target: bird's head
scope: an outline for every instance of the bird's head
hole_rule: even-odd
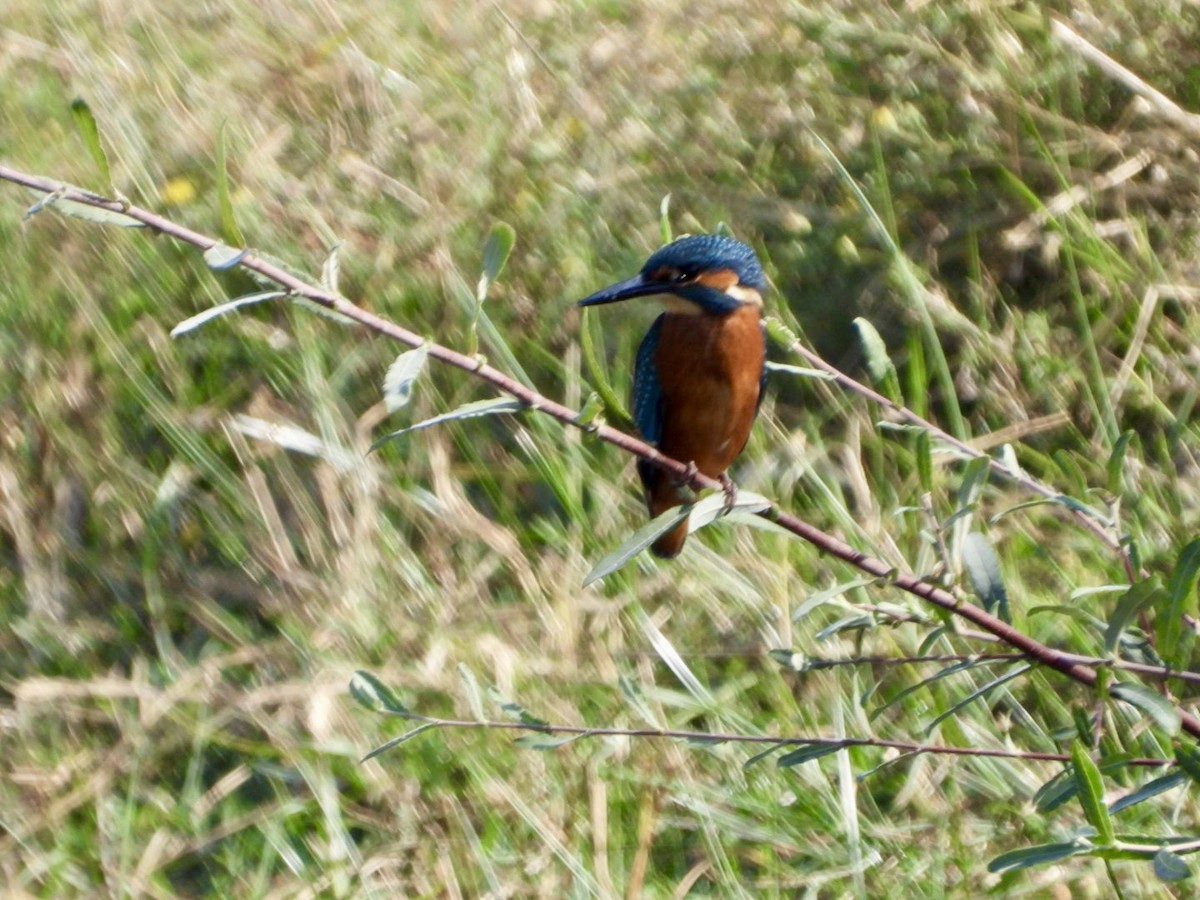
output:
[[[706,234],[680,238],[653,253],[636,276],[605,288],[580,301],[579,306],[601,305],[639,297],[659,296],[669,312],[698,315],[725,315],[747,304],[761,307],[766,277],[754,251],[745,244],[726,236]]]

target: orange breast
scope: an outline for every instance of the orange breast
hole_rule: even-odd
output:
[[[715,478],[727,469],[744,447],[757,411],[765,352],[764,339],[757,308],[747,305],[724,317],[701,315],[668,315],[664,318],[656,355],[656,366],[662,392],[664,419],[659,449],[665,454],[681,461],[694,461],[700,472]]]
[[[662,433],[657,447],[666,455],[684,462],[694,462],[701,473],[714,478],[724,473],[746,444],[758,407],[765,352],[765,344],[757,307],[747,305],[724,317],[674,314],[664,315],[654,360],[662,397]],[[639,467],[652,517],[687,500],[682,488],[654,466]],[[669,558],[679,554],[687,536],[687,521],[658,539],[651,549],[656,555]]]

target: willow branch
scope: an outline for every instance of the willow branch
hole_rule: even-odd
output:
[[[905,754],[929,754],[1055,762],[1071,762],[1071,755],[1051,752],[1025,751],[996,748],[976,748],[929,744],[864,737],[794,737],[663,729],[572,726],[501,721],[444,719],[415,713],[380,710],[407,720],[421,723],[420,727],[375,749],[367,758],[371,758],[424,730],[443,728],[516,731],[583,738],[610,736],[651,739],[671,739],[693,741],[707,744],[728,743],[767,745],[774,747],[818,746],[838,750],[854,747],[874,747],[899,751]],[[1175,765],[1172,759],[1140,757],[1123,761],[1126,766],[1160,768]]]
[[[583,425],[577,412],[522,384],[477,358],[455,351],[358,306],[339,295],[310,284],[249,251],[236,264],[279,284],[293,295],[307,299],[409,347],[425,346],[430,357],[462,370],[521,401],[524,405],[569,425],[584,428],[606,442],[662,468],[695,489],[722,489],[721,482],[698,473],[685,463],[665,456],[651,445],[606,425]],[[1095,670],[1040,642],[979,607],[849,545],[792,514],[773,507],[759,514],[828,554],[979,627],[1034,660],[1088,687],[1095,687],[1098,677]],[[153,229],[205,251],[219,245],[221,241],[146,210],[0,165],[0,179],[79,203],[127,216]],[[1177,706],[1183,731],[1200,738],[1200,719]]]
[[[981,663],[1002,662],[1014,662],[1029,659],[1024,653],[937,654],[898,657],[884,656],[864,656],[848,658],[824,658],[797,653],[798,659],[796,664],[785,664],[795,671],[802,672],[849,666],[895,666],[928,663],[951,663],[973,661]],[[1200,672],[1181,670],[1112,658],[1096,657],[1063,652],[1062,656],[1071,661],[1090,668],[1110,668],[1115,670],[1132,672],[1156,680],[1177,680],[1200,685]]]

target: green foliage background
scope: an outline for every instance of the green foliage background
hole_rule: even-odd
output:
[[[298,308],[259,305],[172,343],[172,325],[255,284],[165,239],[22,211],[35,199],[10,185],[0,189],[0,756],[0,876],[24,894],[440,896],[813,896],[1097,895],[1109,889],[1102,863],[1077,859],[1000,877],[986,861],[1016,847],[1068,839],[1087,820],[1076,805],[1038,812],[1029,800],[1061,765],[914,756],[870,773],[890,755],[867,747],[784,769],[737,746],[595,738],[545,754],[513,747],[506,733],[428,733],[365,765],[359,757],[403,727],[354,707],[345,689],[355,668],[371,669],[419,711],[468,718],[489,684],[552,723],[673,727],[753,734],[847,734],[1069,752],[1077,719],[1098,701],[1037,670],[928,725],[1006,668],[973,668],[902,695],[937,666],[838,668],[796,676],[767,658],[774,647],[827,656],[913,654],[942,622],[908,596],[851,583],[856,573],[781,535],[718,526],[705,530],[674,565],[644,559],[587,590],[582,576],[643,519],[628,458],[534,415],[478,419],[422,432],[365,455],[380,434],[488,395],[464,373],[428,368],[407,410],[387,417],[378,387],[398,348]],[[0,25],[0,162],[131,199],[211,234],[223,231],[215,158],[223,129],[234,216],[248,243],[315,275],[337,245],[343,294],[445,344],[467,347],[484,243],[497,220],[513,225],[517,245],[484,308],[479,351],[548,395],[580,407],[598,376],[581,363],[580,328],[594,327],[618,392],[627,390],[633,350],[652,312],[634,308],[582,322],[572,300],[634,270],[659,241],[659,204],[668,193],[675,232],[729,228],[759,249],[774,283],[769,307],[838,365],[857,365],[856,316],[866,316],[887,340],[906,403],[967,436],[1011,442],[1022,467],[1069,495],[1117,513],[1142,566],[1165,578],[1197,526],[1197,132],[1171,122],[1053,36],[1049,16],[1065,15],[1088,39],[1186,108],[1200,108],[1199,22],[1189,4],[753,3],[181,3],[12,3]],[[966,491],[961,466],[937,458],[925,501],[913,435],[879,427],[879,412],[819,381],[776,376],[737,480],[901,568],[958,583],[966,532],[983,530],[998,553],[1016,624],[1057,647],[1098,654],[1119,592],[1085,590],[1128,582],[1119,558],[1057,507],[1010,508],[1031,498],[1001,483]],[[1130,705],[1104,704],[1101,752],[1170,757],[1170,743]],[[1169,835],[1195,831],[1196,799],[1181,788],[1116,815],[1119,830]],[[913,291],[817,136],[834,149],[927,290]],[[77,95],[92,107],[113,174],[107,186],[71,115]],[[1146,863],[1114,863],[1115,878],[1132,895],[1168,895]],[[252,419],[295,427],[319,439],[315,456],[287,450],[279,431],[255,438]],[[928,643],[935,652],[976,652],[982,644],[943,631]],[[1109,801],[1152,776],[1104,771]],[[1144,165],[1114,185],[1104,175],[1142,153]]]

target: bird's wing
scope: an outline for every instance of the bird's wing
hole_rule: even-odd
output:
[[[662,390],[656,367],[655,357],[663,319],[661,314],[654,322],[639,345],[636,359],[633,396],[633,414],[634,420],[643,440],[657,447],[661,439],[664,415]]]

